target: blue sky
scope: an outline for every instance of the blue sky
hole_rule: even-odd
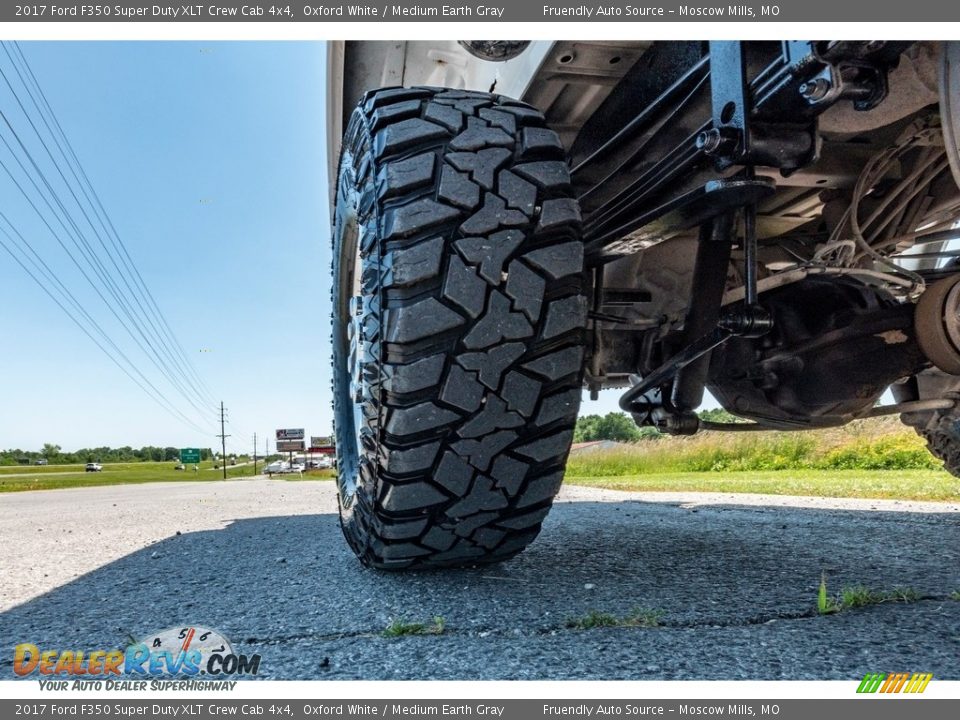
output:
[[[305,427],[310,435],[330,432],[328,331],[329,249],[323,92],[325,53],[321,43],[57,43],[20,44],[59,120],[142,275],[194,365],[217,397],[226,403],[230,419],[228,449],[248,450],[253,432],[272,435],[277,427]],[[5,253],[0,249],[0,299],[4,327],[0,447],[36,448],[53,441],[68,449],[94,445],[156,444],[213,446],[215,409],[204,404],[205,418],[179,398],[120,327],[0,169],[0,208],[138,365],[207,432],[199,433],[170,416],[118,370]],[[5,84],[0,80],[0,107],[37,158],[43,154]],[[11,77],[10,59],[0,52],[0,66]],[[9,152],[0,146],[0,159],[12,166]]]
[[[331,432],[329,343],[329,245],[325,141],[325,50],[322,43],[156,42],[33,42],[20,45],[46,96],[135,263],[189,357],[215,397],[228,407],[228,451],[249,451],[255,431],[262,441],[280,427],[305,427],[308,435]],[[36,449],[48,441],[69,449],[103,445],[217,446],[216,409],[196,397],[202,413],[176,393],[110,314],[4,172],[0,171],[0,208],[89,311],[143,371],[202,431],[188,426],[162,409],[101,353],[4,251],[0,250],[0,298],[4,328],[0,448]],[[0,106],[47,175],[56,173],[5,83],[0,81]],[[616,410],[617,390],[583,406],[583,414]],[[9,58],[0,51],[0,64],[22,96]],[[0,146],[0,159],[14,168],[10,153]]]

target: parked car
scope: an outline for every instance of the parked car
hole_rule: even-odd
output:
[[[180,463],[179,463],[175,465],[174,469],[178,471],[182,471],[186,469],[185,468],[184,464]]]
[[[48,460],[46,459],[39,459],[35,460],[34,465],[39,466],[44,466],[48,465]]]
[[[102,465],[95,462],[91,462],[86,464],[85,468],[85,472],[102,472]]]
[[[289,463],[282,461],[275,461],[268,464],[264,469],[265,474],[283,473],[289,469]]]

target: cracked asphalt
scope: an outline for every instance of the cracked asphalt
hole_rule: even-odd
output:
[[[534,545],[510,563],[476,569],[395,574],[367,570],[357,563],[340,536],[333,483],[260,479],[224,482],[162,483],[0,495],[0,679],[12,678],[12,646],[23,641],[51,648],[112,648],[166,627],[196,624],[221,630],[240,652],[262,654],[261,677],[297,679],[860,679],[866,672],[927,671],[942,679],[960,679],[960,602],[950,596],[960,588],[960,505],[692,493],[632,493],[566,487]],[[906,586],[920,595],[915,603],[889,602],[821,617],[813,611],[822,572],[832,592],[858,583],[883,591]],[[662,611],[661,627],[575,630],[566,623],[595,611],[622,617],[637,609]],[[379,634],[393,619],[427,622],[443,617],[444,634],[386,639]]]

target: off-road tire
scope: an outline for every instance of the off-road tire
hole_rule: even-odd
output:
[[[943,463],[943,468],[956,477],[960,477],[960,416],[956,415],[956,410],[951,410],[944,413],[939,411],[907,414],[901,415],[901,419],[904,423],[913,427],[916,433],[926,441],[927,448],[932,455]],[[960,399],[956,393],[948,393],[949,397]]]
[[[935,427],[917,431],[926,441],[930,453],[943,462],[944,469],[956,477],[960,477],[960,418],[953,416],[941,416]]]
[[[943,462],[944,469],[956,477],[960,477],[960,416],[955,408],[944,410],[905,413],[900,415],[901,421],[914,429],[916,433],[926,441],[927,447],[932,455]],[[933,366],[912,378],[908,382],[895,384],[890,388],[896,402],[905,402],[923,399],[950,399],[960,403],[960,376],[949,375]]]
[[[583,289],[583,255],[579,214],[561,144],[537,110],[508,98],[482,93],[425,88],[391,88],[368,93],[354,111],[343,139],[334,225],[334,402],[341,526],[350,545],[364,564],[383,569],[471,565],[509,559],[534,540],[561,484],[580,400],[587,305]],[[362,303],[357,332],[362,350],[354,387],[362,387],[361,418],[356,420],[350,387],[350,299],[356,255],[353,242],[359,242]]]

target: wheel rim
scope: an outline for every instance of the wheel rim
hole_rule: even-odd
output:
[[[365,420],[363,412],[363,368],[365,351],[363,325],[362,277],[362,259],[359,244],[359,229],[355,208],[351,206],[341,224],[338,290],[340,307],[338,332],[345,362],[334,370],[339,380],[335,389],[338,394],[337,401],[345,412],[338,413],[337,428],[338,460],[338,480],[341,502],[346,507],[350,506],[357,487],[360,464],[361,435]]]
[[[353,408],[353,437],[358,455],[361,447],[361,429],[364,425],[362,361],[365,349],[363,337],[363,299],[361,287],[362,263],[358,242],[354,241],[355,250],[352,267],[353,283],[353,294],[350,298],[348,308],[351,315],[351,321],[348,326],[348,338],[349,348],[348,357],[350,380],[350,397]],[[356,225],[355,220],[352,224],[355,238],[356,238]],[[353,478],[355,483],[356,474]]]

